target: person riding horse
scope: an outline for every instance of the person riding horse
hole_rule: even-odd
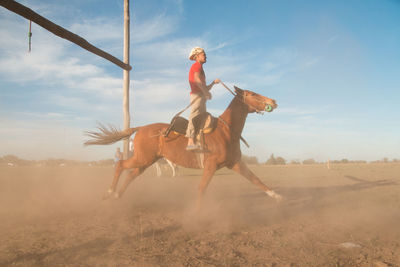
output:
[[[138,127],[130,128],[120,131],[113,127],[108,128],[100,123],[98,127],[99,132],[86,131],[86,135],[92,139],[86,141],[84,145],[108,145],[130,137],[135,134],[134,140],[135,153],[131,158],[119,161],[116,165],[113,179],[110,187],[102,198],[106,199],[114,195],[117,199],[122,196],[131,182],[140,175],[150,166],[162,157],[180,166],[187,168],[203,169],[203,174],[199,184],[196,205],[197,211],[201,209],[203,196],[212,178],[217,170],[226,167],[242,175],[272,198],[278,201],[282,200],[282,196],[263,183],[261,179],[250,170],[242,159],[240,144],[241,136],[248,114],[253,113],[261,114],[265,111],[271,112],[278,107],[275,100],[249,90],[244,90],[234,86],[235,93],[222,83],[234,96],[227,108],[218,118],[216,128],[207,135],[204,144],[207,149],[207,153],[203,153],[205,159],[199,162],[197,153],[192,152],[198,148],[194,143],[195,134],[193,120],[198,114],[205,113],[207,99],[212,99],[209,91],[214,84],[222,82],[217,79],[207,86],[205,82],[205,76],[202,66],[206,61],[206,54],[202,48],[196,47],[190,53],[189,59],[196,61],[189,72],[189,80],[191,87],[191,112],[189,120],[189,128],[186,132],[187,136],[178,133],[172,138],[164,134],[170,128],[171,124],[163,123],[154,123]],[[116,191],[122,171],[130,169],[130,172],[120,190]]]
[[[191,88],[190,97],[191,109],[188,122],[189,121],[186,133],[186,137],[188,138],[188,142],[186,150],[197,150],[201,149],[201,145],[195,142],[195,128],[193,123],[193,119],[198,116],[206,113],[206,101],[211,99],[211,95],[210,91],[214,85],[219,83],[221,79],[216,79],[210,84],[206,86],[206,79],[205,74],[203,69],[203,65],[207,60],[206,54],[203,48],[196,47],[191,50],[189,57],[190,60],[194,60],[195,62],[191,67],[189,73],[189,83]]]

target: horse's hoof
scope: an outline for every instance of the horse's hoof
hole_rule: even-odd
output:
[[[281,195],[277,194],[275,197],[275,200],[279,203],[283,201],[284,199]]]
[[[114,190],[110,189],[108,190],[104,193],[102,200],[103,199],[104,200],[109,199],[112,195],[113,191]]]
[[[110,198],[111,196],[111,194],[107,193],[105,193],[102,198],[104,200],[106,200]]]
[[[283,197],[279,194],[278,194],[272,190],[268,191],[265,191],[266,194],[271,197],[275,199],[278,203],[282,201],[283,199]]]

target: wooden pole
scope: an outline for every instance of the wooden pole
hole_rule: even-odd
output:
[[[129,100],[129,87],[130,79],[129,70],[123,69],[123,102],[124,124],[124,129],[128,129],[130,126]],[[129,65],[129,57],[130,51],[129,47],[130,43],[130,19],[129,4],[129,0],[124,0],[124,56],[124,64]],[[125,139],[123,143],[123,148],[124,146],[123,153],[124,159],[127,159],[129,154],[129,139]]]
[[[58,25],[43,17],[38,14],[25,6],[19,3],[12,0],[0,0],[0,5],[17,14],[25,18],[34,22],[47,30],[60,37],[64,39],[68,40],[89,51],[97,55],[106,59],[127,71],[133,69],[129,64],[125,64],[125,63],[104,51],[94,46],[78,35],[75,34]]]

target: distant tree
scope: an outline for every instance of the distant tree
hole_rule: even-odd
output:
[[[307,160],[303,160],[303,164],[307,165],[308,164],[314,164],[317,162],[313,159],[305,159]]]
[[[365,163],[363,164],[368,163],[364,160],[356,160],[351,162],[358,163]]]
[[[281,157],[277,157],[276,160],[276,164],[279,165],[285,165],[286,164],[286,160],[285,159]]]
[[[250,156],[242,155],[241,158],[241,160],[247,164],[259,164],[258,158],[254,156]]]
[[[6,155],[3,157],[3,161],[9,163],[17,163],[21,160],[16,156],[12,155]]]
[[[113,159],[107,159],[103,160],[97,161],[97,165],[100,166],[112,166],[114,163]]]
[[[0,163],[6,163],[4,164],[10,163],[15,164],[21,166],[31,165],[35,162],[34,161],[24,160],[26,159],[21,159],[16,156],[12,155],[7,155],[3,157],[2,157],[0,161]]]
[[[267,165],[275,165],[276,160],[273,153],[272,153],[269,158],[265,163]]]
[[[46,166],[52,166],[52,167],[56,166],[60,166],[60,164],[65,164],[65,160],[61,159],[58,159],[50,158],[44,161],[44,162]]]
[[[281,157],[279,157],[275,158],[274,155],[275,154],[271,154],[270,158],[264,163],[267,165],[284,165],[286,164],[286,160]]]

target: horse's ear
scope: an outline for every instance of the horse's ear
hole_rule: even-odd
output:
[[[243,90],[235,86],[234,85],[234,89],[237,94],[242,94]]]

